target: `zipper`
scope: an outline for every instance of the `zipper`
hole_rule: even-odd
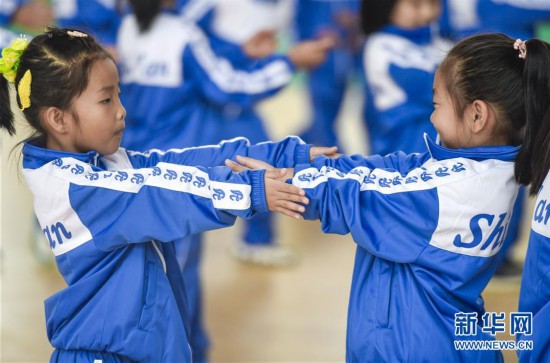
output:
[[[167,269],[165,260],[159,248],[154,240],[151,240],[152,243],[155,250],[158,254],[160,258],[163,268],[163,270],[165,274],[167,273]]]
[[[96,153],[93,159],[94,165],[95,166],[97,167],[98,165],[98,159],[99,155],[100,154]]]

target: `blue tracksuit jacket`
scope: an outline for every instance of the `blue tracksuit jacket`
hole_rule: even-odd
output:
[[[163,12],[155,20],[149,32],[140,35],[134,15],[129,15],[124,18],[119,34],[118,45],[121,74],[121,98],[127,109],[127,128],[123,142],[124,146],[135,149],[147,149],[161,145],[165,148],[191,146],[213,143],[230,137],[225,129],[230,128],[235,132],[247,126],[238,120],[228,126],[222,123],[228,118],[224,115],[239,114],[244,109],[249,109],[258,101],[273,94],[290,82],[294,69],[286,56],[276,56],[249,64],[246,71],[234,69],[229,61],[215,56],[204,33],[193,24],[183,22],[181,17]],[[149,137],[154,132],[155,138]]]
[[[68,286],[45,301],[48,339],[57,350],[54,356],[62,361],[58,351],[88,351],[113,353],[135,361],[150,362],[190,362],[191,353],[188,343],[188,327],[184,286],[171,241],[205,231],[232,225],[237,216],[248,218],[258,211],[267,211],[262,172],[233,173],[226,167],[206,168],[186,165],[221,165],[225,159],[238,155],[257,157],[284,167],[309,160],[309,147],[296,138],[288,138],[279,143],[265,143],[249,147],[247,140],[241,139],[209,147],[139,153],[119,149],[115,154],[106,156],[91,152],[80,154],[44,149],[31,142],[25,143],[23,150],[23,174],[34,196],[35,212],[53,251],[58,268]]]
[[[532,222],[528,248],[523,272],[519,303],[519,311],[533,314],[532,335],[522,334],[519,338],[523,340],[533,341],[533,350],[518,350],[519,362],[550,362],[550,332],[548,328],[550,317],[550,227],[548,222],[550,215],[550,177],[547,176],[539,192],[535,205],[535,209]]]
[[[226,59],[235,69],[245,71],[256,68],[260,64],[264,64],[266,60],[260,61],[250,58],[243,52],[242,47],[246,41],[259,31],[267,29],[281,30],[290,19],[292,12],[292,0],[277,0],[273,1],[253,0],[234,0],[230,1],[206,0],[181,0],[177,2],[177,7],[184,22],[190,22],[196,24],[206,35],[211,48],[217,56]],[[240,136],[246,137],[253,142],[261,142],[269,139],[261,117],[256,110],[256,102],[247,107],[234,102],[220,106],[216,106],[219,120],[216,124],[217,133],[216,137],[224,139]],[[268,57],[267,61],[278,58]],[[250,79],[251,84],[258,81]]]
[[[372,154],[384,155],[399,150],[407,153],[424,151],[422,134],[435,135],[435,131],[429,120],[433,107],[432,101],[433,93],[433,78],[438,66],[445,56],[449,44],[433,34],[429,26],[409,31],[393,26],[387,26],[367,38],[364,51],[364,66],[366,81],[364,119],[367,125]]]
[[[400,152],[381,157],[345,156],[335,160],[319,157],[313,163],[297,167],[293,183],[305,190],[310,202],[304,215],[306,219],[320,219],[325,233],[351,234],[357,246],[348,314],[346,362],[502,362],[501,353],[492,351],[461,351],[455,349],[453,340],[489,340],[494,339],[478,326],[473,336],[455,336],[455,313],[482,313],[484,309],[481,294],[496,269],[496,255],[502,244],[518,188],[514,178],[514,160],[518,148],[505,146],[449,150],[427,139],[428,153],[406,155]]]

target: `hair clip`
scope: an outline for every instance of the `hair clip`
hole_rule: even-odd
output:
[[[521,40],[522,39],[517,39],[514,44],[514,49],[518,50],[519,52],[519,53],[518,57],[524,59],[526,58],[527,53],[526,42]]]
[[[21,111],[23,111],[31,106],[31,98],[30,100],[31,91],[32,75],[30,69],[28,69],[20,80],[17,88],[19,99],[21,106]]]
[[[67,30],[67,35],[71,36],[69,37],[74,37],[81,38],[88,37],[88,34],[78,31],[73,30],[69,30],[68,32]]]

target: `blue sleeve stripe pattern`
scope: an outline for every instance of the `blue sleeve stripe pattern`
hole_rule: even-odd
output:
[[[63,159],[55,160],[44,166],[54,176],[67,180],[76,185],[98,187],[130,193],[138,193],[143,186],[149,186],[187,193],[211,199],[215,209],[245,210],[251,207],[251,186],[244,184],[228,183],[211,181],[207,173],[197,168],[188,166],[165,163],[159,163],[154,167],[150,168],[112,171],[94,171],[90,165],[74,159]]]
[[[293,184],[303,189],[314,188],[323,182],[327,182],[329,178],[340,179],[352,179],[361,184],[360,191],[375,191],[385,194],[391,194],[432,189],[447,184],[459,181],[479,173],[481,168],[490,168],[494,166],[494,163],[481,163],[473,164],[465,159],[452,159],[441,161],[417,168],[404,175],[395,170],[379,169],[372,169],[365,167],[356,167],[347,173],[343,173],[332,167],[323,166],[320,170],[315,168],[309,168],[302,170],[296,174],[293,180]]]
[[[278,61],[274,61],[256,71],[250,72],[241,71],[234,69],[229,61],[225,59],[217,57],[212,51],[206,38],[197,30],[192,27],[188,27],[193,32],[192,41],[190,45],[197,62],[216,86],[225,93],[234,93],[259,94],[282,87],[289,83],[293,74],[292,70],[288,62],[282,59]]]

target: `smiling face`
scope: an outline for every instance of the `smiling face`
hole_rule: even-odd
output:
[[[102,154],[107,155],[116,152],[119,147],[125,126],[124,120],[126,112],[119,99],[119,80],[117,68],[111,59],[99,59],[94,62],[90,70],[88,85],[80,95],[73,101],[71,114],[77,116],[68,121],[68,132],[69,140],[68,145],[69,151],[82,153],[94,150]]]
[[[441,5],[440,0],[397,0],[397,1],[390,15],[390,22],[394,25],[406,29],[413,29],[425,26],[436,20],[439,16],[441,11]]]
[[[454,104],[448,92],[439,70],[437,70],[435,76],[433,86],[433,101],[434,109],[431,115],[430,120],[438,133],[443,146],[453,149],[469,146],[469,141],[471,137],[464,118],[460,119],[456,117]]]

